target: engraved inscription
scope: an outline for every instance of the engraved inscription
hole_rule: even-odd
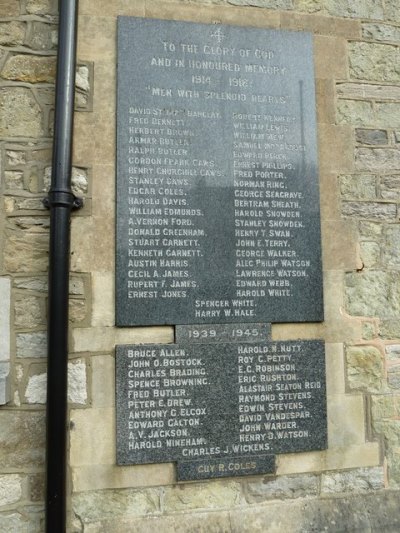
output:
[[[323,345],[322,341],[298,341],[240,343],[117,346],[117,440],[118,462],[122,464],[189,460],[202,458],[247,456],[322,449],[326,446],[325,395],[325,375]]]
[[[229,323],[237,322],[322,321],[322,295],[313,66],[311,39],[307,34],[222,26],[216,26],[120,17],[119,23],[117,202],[117,248],[116,253],[117,325]]]

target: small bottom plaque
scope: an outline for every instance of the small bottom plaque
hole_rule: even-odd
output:
[[[275,455],[263,455],[265,456],[224,457],[216,459],[211,459],[191,461],[179,461],[177,464],[177,481],[183,481],[227,477],[275,473]]]

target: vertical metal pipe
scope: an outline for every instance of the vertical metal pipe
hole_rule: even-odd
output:
[[[70,214],[72,209],[80,206],[71,189],[72,147],[73,114],[74,110],[75,77],[78,0],[59,0],[59,34],[57,63],[56,96],[51,187],[45,203],[50,210],[49,287],[48,314],[48,366],[47,399],[46,500],[46,532],[51,533],[62,533],[66,530],[67,428],[67,374],[68,352],[68,305],[69,283],[70,229]]]

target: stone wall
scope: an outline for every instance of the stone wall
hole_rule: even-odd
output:
[[[150,531],[156,527],[163,531],[288,531],[399,530],[397,487],[400,483],[400,212],[400,13],[397,0],[106,0],[80,0],[73,183],[75,193],[85,198],[85,208],[74,215],[72,223],[69,390],[70,410],[69,457],[70,532]],[[114,344],[173,342],[172,327],[114,328],[114,217],[116,18],[118,14],[212,23],[221,23],[312,32],[314,36],[323,247],[325,322],[321,324],[273,324],[272,339],[322,338],[326,341],[329,445],[327,451],[278,456],[277,475],[176,485],[173,464],[115,467]],[[0,400],[5,397],[0,412],[0,531],[43,531],[43,489],[48,215],[41,202],[49,183],[54,102],[54,79],[57,38],[56,2],[49,0],[0,0],[0,136],[3,206],[0,216],[0,296],[2,302],[0,336]]]

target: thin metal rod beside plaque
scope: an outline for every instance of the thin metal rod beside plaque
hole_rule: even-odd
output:
[[[323,317],[319,202],[312,36],[304,33],[120,17],[118,34],[117,221],[116,238],[116,322],[118,326],[169,324],[190,324],[322,321]]]

